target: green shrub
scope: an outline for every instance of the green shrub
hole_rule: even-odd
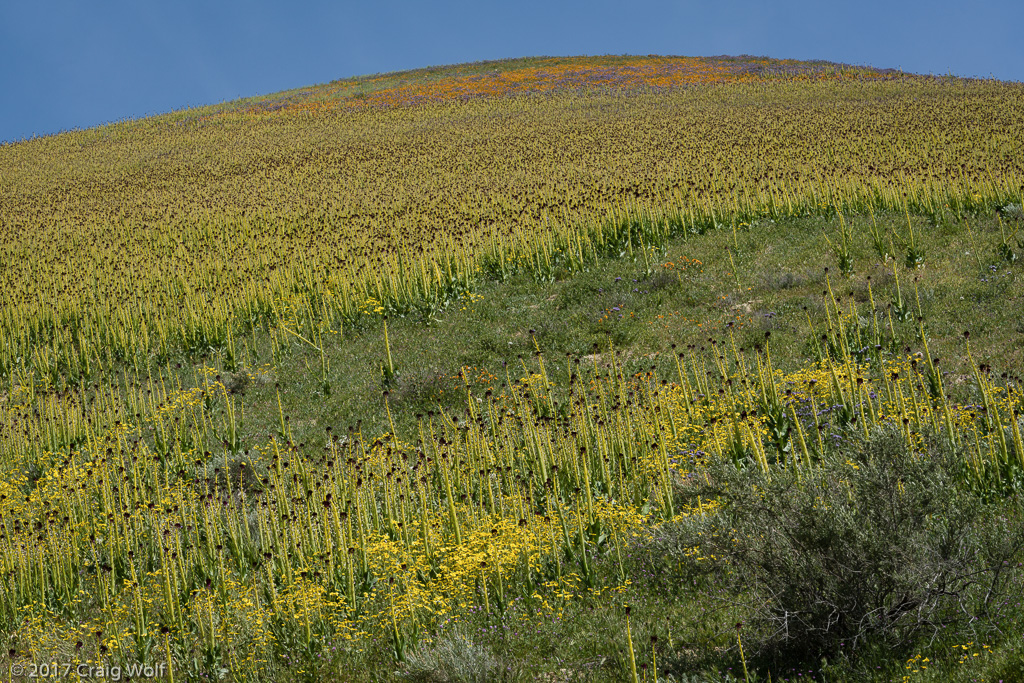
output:
[[[406,671],[402,673],[406,679],[423,683],[487,683],[519,680],[519,670],[494,654],[487,646],[475,643],[463,633],[444,634],[432,644],[423,643],[414,650],[406,654]]]
[[[988,620],[989,610],[1012,593],[1021,594],[1018,564],[1024,545],[1024,532],[1018,500],[987,505],[960,484],[958,456],[936,440],[919,453],[911,450],[897,431],[878,431],[869,441],[827,458],[811,471],[773,470],[767,475],[756,468],[738,470],[730,463],[711,464],[706,481],[689,492],[706,500],[717,497],[723,505],[716,516],[661,528],[651,548],[673,564],[695,545],[706,559],[688,566],[727,590],[717,598],[748,613],[750,649],[768,661],[793,658],[812,661],[841,652],[854,656],[865,648],[905,648],[922,636],[950,636],[961,631],[976,635],[995,626]]]

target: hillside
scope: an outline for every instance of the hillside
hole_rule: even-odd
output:
[[[241,680],[647,680],[656,665],[659,680],[783,680],[1011,680],[1024,666],[1021,609],[1024,325],[1020,264],[1024,251],[1024,88],[1020,84],[922,76],[821,62],[654,56],[521,59],[369,76],[0,146],[0,612],[1,662],[168,663],[178,680],[217,676]]]

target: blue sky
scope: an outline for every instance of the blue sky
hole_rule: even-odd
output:
[[[927,1],[876,0],[676,1],[567,2],[522,0],[512,3],[379,0],[371,3],[180,0],[176,2],[57,0],[5,1],[0,4],[0,140],[8,141],[324,82],[344,77],[435,65],[535,55],[659,54],[697,56],[752,54],[783,58],[818,59],[926,73],[989,77],[1024,82],[1024,4],[1021,0]]]

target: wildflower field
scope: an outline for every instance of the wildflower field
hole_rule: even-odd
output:
[[[1024,252],[1024,86],[819,63],[746,58],[605,57],[512,60],[367,77],[4,145],[0,157],[0,675],[87,679],[89,671],[162,664],[165,680],[674,681],[763,680],[1024,681],[1024,522],[1020,511],[1024,472],[1024,286],[1019,273]]]

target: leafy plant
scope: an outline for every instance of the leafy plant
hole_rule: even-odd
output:
[[[923,267],[925,254],[922,244],[918,235],[915,233],[908,209],[904,201],[904,214],[906,218],[908,230],[906,238],[895,235],[896,239],[898,239],[906,250],[906,254],[904,258],[904,264],[907,269],[917,269]]]
[[[1020,228],[1007,235],[1005,227],[1001,221],[999,222],[1001,239],[996,248],[996,253],[1001,260],[1011,264],[1017,261],[1019,257],[1018,251],[1024,251],[1024,238],[1018,238],[1014,241]]]
[[[870,212],[870,218],[869,233],[872,242],[872,246],[882,263],[887,262],[891,255],[886,247],[885,239],[885,235],[877,223],[873,208]]]
[[[849,278],[853,272],[852,239],[852,224],[847,224],[842,213],[837,211],[840,223],[840,233],[838,242],[834,242],[828,237],[827,232],[823,234],[836,260],[840,273]]]
[[[691,495],[721,499],[722,509],[713,521],[700,527],[681,525],[676,529],[705,557],[719,558],[707,567],[731,588],[726,600],[742,602],[756,631],[756,649],[762,658],[817,655],[838,652],[841,642],[850,653],[872,641],[904,648],[920,634],[935,634],[946,628],[968,628],[979,634],[996,628],[989,616],[994,605],[1007,598],[1019,599],[1021,589],[1007,569],[1022,558],[1024,535],[1019,508],[989,507],[958,484],[963,455],[946,448],[942,441],[929,441],[923,453],[910,448],[897,428],[875,431],[869,441],[825,457],[820,466],[801,472],[774,470],[768,475],[754,468],[740,469],[712,465],[707,485],[695,487]]]

